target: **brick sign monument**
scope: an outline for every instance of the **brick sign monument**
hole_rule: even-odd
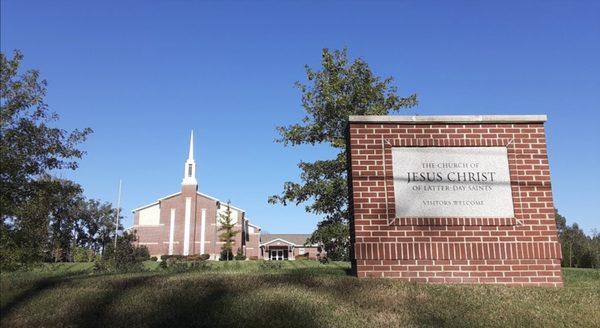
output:
[[[433,283],[486,283],[524,285],[562,286],[560,266],[561,252],[557,234],[544,129],[545,115],[525,115],[521,116],[351,116],[349,122],[349,182],[352,216],[351,229],[353,268],[358,277],[385,277]]]

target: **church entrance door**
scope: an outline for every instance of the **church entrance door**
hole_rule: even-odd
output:
[[[275,249],[270,251],[270,260],[277,260],[279,261],[288,259],[288,254],[287,250],[279,249]]]

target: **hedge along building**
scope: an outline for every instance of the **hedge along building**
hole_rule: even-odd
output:
[[[196,177],[196,164],[194,158],[193,130],[190,137],[189,154],[184,166],[184,175],[181,185],[181,191],[161,198],[154,202],[137,208],[133,210],[134,224],[130,229],[134,230],[138,239],[136,244],[146,246],[152,256],[209,254],[213,260],[219,257],[223,243],[219,239],[218,227],[222,216],[226,213],[227,205],[216,198],[199,192]],[[229,204],[232,220],[235,224],[234,230],[240,231],[235,238],[233,249],[234,254],[239,247],[248,258],[259,258],[260,228],[250,223],[244,210]]]
[[[350,206],[352,210],[351,231],[353,268],[358,277],[376,276],[434,283],[486,283],[528,285],[562,286],[560,266],[561,252],[557,235],[544,128],[545,115],[521,116],[351,116],[348,124]]]

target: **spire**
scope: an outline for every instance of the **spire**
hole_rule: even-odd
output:
[[[194,140],[193,129],[191,132],[190,138],[189,153],[188,160],[194,160],[194,149],[193,151],[194,145]]]
[[[196,174],[196,165],[194,159],[194,146],[193,129],[190,136],[189,154],[184,166],[184,177],[181,185],[197,185]]]

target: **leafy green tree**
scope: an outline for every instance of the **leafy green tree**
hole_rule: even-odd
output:
[[[600,268],[600,237],[596,231],[591,236],[587,236],[583,230],[575,223],[569,226],[565,217],[560,214],[556,211],[557,230],[562,249],[562,260],[561,265],[565,267],[596,268]]]
[[[79,246],[75,246],[72,251],[73,262],[92,262],[95,258],[95,254],[93,250],[89,249]]]
[[[68,180],[56,179],[49,176],[46,179],[49,185],[52,189],[47,193],[46,198],[48,215],[49,233],[48,238],[49,246],[54,262],[60,262],[72,260],[72,249],[75,245],[75,228],[79,220],[79,205],[84,198],[81,186]]]
[[[75,227],[75,244],[91,249],[97,254],[103,253],[107,245],[114,241],[116,209],[109,203],[91,199],[92,200],[84,200],[79,203],[79,219]],[[119,225],[118,231],[123,229],[122,225]],[[122,215],[119,222],[122,222]]]
[[[347,250],[342,252],[337,249],[348,247],[346,229],[340,229],[340,225],[347,225],[350,218],[348,206],[349,200],[347,181],[346,142],[348,116],[353,115],[385,115],[397,112],[403,108],[409,108],[417,105],[417,95],[413,94],[407,97],[400,97],[391,77],[383,79],[374,74],[367,63],[361,58],[349,61],[347,49],[331,51],[323,48],[320,70],[315,70],[306,65],[305,70],[308,84],[296,82],[296,86],[301,92],[301,101],[305,114],[300,123],[276,128],[281,136],[276,141],[288,146],[327,144],[337,152],[335,158],[306,162],[302,161],[298,165],[301,171],[300,182],[284,182],[283,193],[269,197],[269,203],[279,203],[285,205],[289,203],[301,204],[306,203],[306,211],[325,216],[312,237],[316,240],[321,240],[321,236],[329,235],[339,244],[325,243],[325,250],[332,254],[348,254]],[[330,233],[339,233],[333,237]]]
[[[132,271],[138,271],[142,269],[142,261],[149,258],[147,250],[144,246],[140,247],[136,247],[134,243],[136,239],[135,235],[130,233],[124,232],[117,240],[117,244],[116,249],[114,243],[107,244],[105,251],[102,255],[101,260],[97,261],[95,268],[99,271],[119,272]]]
[[[226,205],[225,212],[220,214],[219,225],[219,229],[217,229],[221,232],[219,235],[219,239],[223,242],[221,255],[220,259],[228,261],[233,259],[233,246],[235,242],[235,237],[240,231],[233,229],[235,228],[235,224],[231,215],[230,201],[228,201]]]
[[[592,232],[590,243],[592,262],[592,267],[598,269],[600,269],[600,232],[598,232],[595,228]]]
[[[67,180],[56,179],[44,174],[35,182],[38,186],[35,193],[15,211],[15,218],[5,223],[2,227],[3,242],[0,251],[0,262],[4,265],[11,266],[6,262],[15,261],[25,264],[47,260],[64,261],[70,258],[70,251],[72,244],[72,229],[76,214],[76,201],[81,198],[81,187]]]
[[[44,100],[47,82],[40,79],[39,72],[33,69],[21,72],[20,65],[24,56],[16,50],[11,60],[0,52],[0,242],[0,262],[14,260],[26,263],[40,260],[44,253],[48,251],[49,216],[58,214],[59,209],[53,207],[55,203],[52,198],[52,193],[61,188],[60,184],[47,178],[49,171],[60,169],[77,169],[77,160],[85,153],[76,147],[91,133],[91,129],[68,131],[52,126],[52,123],[58,120],[58,115],[50,111]]]
[[[34,262],[42,261],[50,250],[48,246],[48,233],[49,227],[48,220],[49,210],[48,195],[51,189],[48,185],[43,188],[38,188],[35,193],[31,195],[28,202],[20,205],[14,212],[14,218],[5,219],[0,226],[2,237],[2,243],[0,246],[0,264],[3,269],[8,269],[15,268],[19,265],[27,265]],[[41,180],[36,182],[41,185],[46,182]]]
[[[76,169],[78,165],[76,159],[81,158],[84,152],[76,148],[92,131],[88,128],[71,132],[49,125],[59,118],[57,114],[50,111],[44,100],[47,82],[39,79],[39,72],[35,70],[29,70],[19,75],[19,69],[23,56],[20,52],[15,51],[12,59],[8,59],[4,54],[0,52],[0,136],[1,169],[0,174],[2,182],[0,186],[0,206],[3,219],[14,215],[17,208],[38,190],[39,186],[35,182],[39,176],[51,170],[60,169]]]
[[[326,256],[329,260],[338,261],[344,261],[349,260],[350,239],[349,228],[348,224],[342,222],[330,221],[319,222],[318,227],[311,236],[308,241],[309,244],[313,244],[321,245],[327,252]]]

